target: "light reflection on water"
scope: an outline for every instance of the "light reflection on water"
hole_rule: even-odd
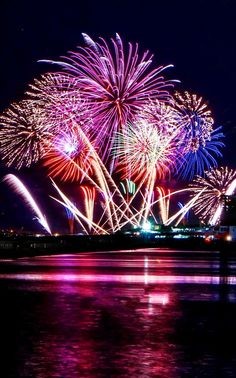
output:
[[[35,273],[6,274],[0,274],[0,280],[6,279],[36,281],[54,281],[85,282],[113,282],[131,284],[140,284],[144,283],[145,285],[152,284],[213,284],[217,285],[222,284],[222,277],[218,276],[199,276],[201,275],[192,276],[172,275],[174,276],[166,275],[150,275],[145,272],[141,275],[126,275],[104,274],[83,274],[63,273],[59,274],[55,273],[43,273],[39,274]],[[236,276],[230,276],[226,278],[228,285],[236,285]]]
[[[235,342],[236,330],[236,320],[235,261],[221,262],[217,253],[209,255],[200,252],[189,258],[188,253],[180,251],[168,251],[168,256],[162,256],[159,250],[147,250],[135,252],[84,254],[0,261],[1,337],[0,342],[4,351],[2,356],[3,366],[6,372],[3,377],[73,378],[78,377],[175,377],[236,377],[236,352],[230,345],[230,341]]]

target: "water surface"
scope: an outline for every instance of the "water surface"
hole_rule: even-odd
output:
[[[236,349],[234,345],[236,341],[236,261],[232,258],[226,260],[217,252],[142,249],[138,250],[111,252],[81,253],[77,255],[68,255],[0,260],[1,340],[1,377],[71,378],[78,377],[159,377],[163,378],[194,377],[236,377]]]

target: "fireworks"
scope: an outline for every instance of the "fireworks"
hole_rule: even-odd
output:
[[[194,212],[206,223],[213,224],[217,223],[221,214],[223,199],[223,195],[232,195],[235,189],[236,185],[236,171],[227,167],[221,167],[218,169],[212,169],[209,171],[205,172],[205,178],[197,176],[189,186],[192,191],[192,198],[202,192],[198,199],[193,207]]]
[[[52,136],[48,129],[42,121],[39,102],[24,100],[17,104],[13,104],[0,118],[0,152],[3,159],[8,167],[13,166],[19,169],[23,166],[28,167],[40,160],[44,155],[48,144]]]
[[[57,61],[69,75],[70,79],[78,81],[76,85],[82,97],[86,99],[93,110],[95,126],[93,131],[96,136],[96,143],[104,146],[105,142],[112,146],[113,142],[114,134],[122,129],[128,122],[132,122],[135,115],[149,98],[167,99],[169,96],[167,89],[171,84],[165,81],[161,73],[166,67],[161,66],[150,70],[149,68],[152,62],[152,57],[147,50],[140,59],[137,45],[130,44],[126,55],[122,41],[118,34],[111,41],[112,49],[103,38],[100,43],[95,42],[87,35],[83,34],[86,45],[84,48],[79,47],[77,52],[71,52],[69,57],[65,57],[65,63]],[[103,148],[103,152],[108,151],[107,148]]]
[[[166,192],[165,189],[161,187],[158,187],[156,188],[159,196],[160,202],[159,200],[160,214],[162,224],[166,224],[167,221],[169,216],[170,198],[170,190],[169,188]]]
[[[204,146],[200,145],[196,153],[190,151],[185,154],[183,159],[182,164],[178,169],[178,174],[183,177],[183,180],[187,178],[192,179],[194,174],[203,175],[205,170],[209,170],[212,167],[217,167],[217,158],[222,157],[221,148],[223,148],[225,144],[221,141],[224,137],[224,135],[220,130],[223,128],[219,127],[211,132],[211,139],[206,141]]]
[[[41,112],[40,117],[49,130],[55,135],[59,133],[68,131],[67,129],[71,130],[72,127],[77,128],[81,128],[84,132],[88,132],[92,128],[93,122],[91,110],[87,104],[86,100],[81,97],[78,87],[78,79],[62,74],[46,74],[41,76],[40,80],[35,80],[34,84],[30,85],[30,91],[27,92],[30,100],[36,101],[40,104],[39,111]]]
[[[139,181],[138,191],[145,182],[145,188],[143,196],[143,204],[140,213],[139,221],[145,223],[147,219],[148,215],[151,210],[152,196],[156,180],[168,176],[177,163],[180,157],[176,142],[176,131],[171,134],[162,132],[160,130],[155,124],[149,124],[142,119],[136,121],[134,125],[129,124],[122,134],[118,134],[118,139],[115,145],[115,151],[118,162],[117,169],[122,172],[122,178],[132,178],[135,182]]]
[[[74,234],[74,230],[75,218],[73,213],[66,207],[65,207],[67,218],[68,219],[69,231],[70,234]]]
[[[117,158],[119,158],[118,169],[122,170],[122,178],[133,178],[135,182],[141,179],[144,181],[148,179],[152,175],[160,178],[166,176],[174,166],[178,157],[178,152],[175,141],[175,132],[171,135],[160,132],[156,125],[150,124],[141,119],[135,122],[135,124],[129,124],[123,132],[124,133],[117,134],[117,141],[114,149]]]
[[[223,142],[220,140],[223,138],[223,134],[219,132],[220,128],[214,130],[213,127],[214,121],[211,115],[211,112],[201,98],[187,92],[181,94],[177,92],[175,95],[175,106],[176,110],[179,114],[182,131],[181,139],[182,139],[183,152],[185,155],[185,162],[180,169],[179,173],[184,179],[188,178],[192,179],[195,174],[202,175],[206,169],[217,166],[215,158],[221,156],[220,148],[224,146]]]
[[[70,233],[74,230],[75,220],[84,233],[113,233],[128,225],[141,227],[147,220],[150,215],[157,220],[154,205],[158,202],[163,223],[169,224],[181,216],[193,205],[200,215],[201,200],[206,194],[205,187],[198,190],[196,179],[191,190],[196,191],[194,199],[189,200],[183,209],[169,219],[169,202],[171,193],[163,188],[163,182],[174,176],[191,179],[195,173],[203,175],[205,170],[216,166],[223,146],[221,127],[215,128],[211,112],[201,98],[189,93],[170,95],[173,83],[164,79],[162,72],[166,67],[161,66],[152,68],[152,56],[148,51],[140,56],[138,44],[125,47],[118,35],[108,43],[102,38],[99,43],[84,34],[85,47],[79,47],[77,51],[71,52],[60,62],[48,61],[60,66],[64,72],[47,73],[35,80],[26,94],[26,99],[9,107],[0,118],[0,153],[6,165],[14,168],[30,167],[33,163],[40,162],[45,166],[50,177],[76,186],[78,209],[53,180],[53,186],[60,198],[51,197],[66,208],[70,219]],[[155,186],[158,190],[158,200],[155,200]],[[206,172],[208,182],[210,173]]]
[[[180,125],[181,117],[178,111],[174,108],[174,104],[172,98],[167,102],[160,101],[157,99],[153,100],[149,99],[142,108],[142,109],[139,113],[139,118],[143,119],[147,124],[151,124],[156,126],[161,133],[169,134],[173,134],[178,129],[180,130]],[[180,134],[179,136],[177,132],[178,137],[180,138]]]
[[[24,198],[26,204],[30,206],[33,211],[37,216],[36,218],[38,221],[49,234],[51,234],[51,231],[47,222],[46,218],[42,213],[40,209],[30,193],[24,184],[16,176],[12,174],[9,174],[4,177],[4,181],[6,181],[14,190],[17,193]]]
[[[134,194],[136,190],[136,186],[134,182],[130,180],[126,179],[124,182],[120,182],[120,184],[124,193],[124,195],[128,196],[129,195],[134,195]]]
[[[90,232],[91,230],[91,225],[93,221],[94,215],[94,204],[96,193],[96,191],[94,187],[84,186],[86,185],[80,187],[84,195],[85,211],[87,217],[90,221]]]
[[[185,91],[183,95],[177,92],[175,94],[175,106],[178,111],[182,114],[182,123],[185,130],[186,151],[197,152],[200,145],[204,146],[206,145],[206,141],[210,140],[213,127],[214,120],[211,116],[211,111],[207,109],[207,105],[203,102],[201,97],[199,98],[194,94],[192,95]]]
[[[91,158],[89,155],[89,148],[82,137],[79,129],[75,128],[77,130],[69,129],[65,132],[62,131],[55,136],[50,148],[47,152],[44,157],[44,164],[48,169],[49,175],[53,177],[59,177],[61,181],[78,181],[84,176],[84,172],[91,173],[92,171]]]

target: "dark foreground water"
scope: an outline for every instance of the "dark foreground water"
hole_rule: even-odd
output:
[[[192,377],[236,377],[236,261],[232,259],[225,261],[218,252],[184,251],[148,249],[144,250],[93,253],[8,260],[0,260],[0,341],[1,351],[0,377],[28,378],[121,377],[165,378]]]

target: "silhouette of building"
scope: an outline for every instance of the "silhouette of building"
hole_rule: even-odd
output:
[[[236,196],[230,195],[224,195],[223,198],[223,207],[221,221],[221,225],[226,226],[230,226],[235,225],[236,227]]]

